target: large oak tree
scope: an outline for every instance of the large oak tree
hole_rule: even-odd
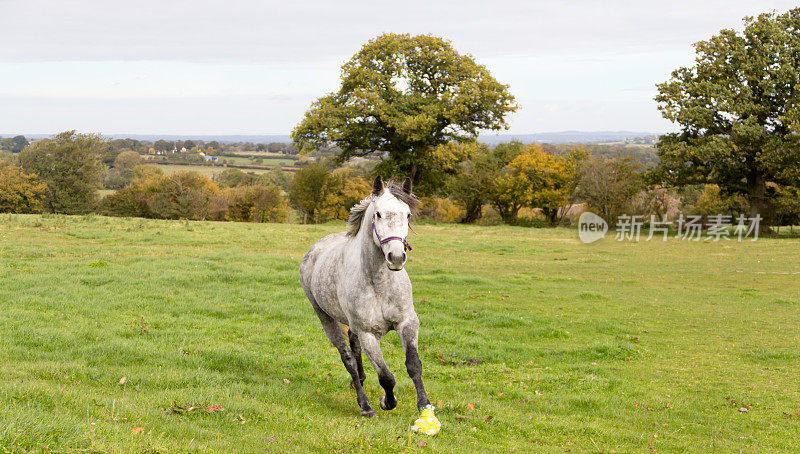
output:
[[[22,151],[19,156],[20,167],[27,173],[38,175],[39,181],[46,184],[45,207],[48,212],[68,214],[84,214],[92,211],[96,207],[98,190],[102,185],[103,178],[106,170],[101,158],[108,148],[108,143],[95,134],[79,134],[74,131],[66,131],[49,138],[37,141]]]
[[[695,66],[676,69],[669,80],[657,86],[659,93],[655,98],[664,117],[680,125],[680,132],[663,136],[658,144],[662,174],[667,182],[678,184],[709,183],[718,184],[727,194],[743,194],[749,200],[751,216],[764,215],[768,196],[767,183],[794,184],[800,179],[800,143],[798,135],[792,129],[787,115],[800,106],[800,9],[794,9],[784,14],[770,13],[744,19],[743,32],[726,29],[709,39],[695,44],[696,56]]]
[[[292,132],[293,141],[305,147],[317,147],[335,143],[341,150],[340,161],[381,151],[387,155],[379,172],[406,175],[422,185],[438,169],[436,147],[452,141],[474,140],[480,130],[498,130],[507,127],[504,116],[518,107],[507,86],[495,80],[486,67],[475,62],[471,56],[459,54],[447,40],[428,35],[384,34],[369,42],[342,67],[341,86],[338,91],[319,98]]]

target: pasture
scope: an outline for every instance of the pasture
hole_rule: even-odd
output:
[[[318,226],[170,221],[70,216],[0,215],[0,451],[163,452],[416,452],[534,451],[551,452],[789,452],[796,449],[800,423],[800,274],[800,240],[788,239],[709,243],[671,241],[579,243],[575,230],[417,224],[408,265],[421,322],[420,350],[426,387],[444,428],[435,439],[408,432],[417,411],[396,333],[384,338],[384,355],[397,380],[398,408],[369,420],[360,418],[348,376],[297,282],[297,267],[306,249],[320,236],[343,229],[343,222]],[[381,391],[374,371],[368,367],[366,390],[376,410]]]
[[[268,165],[293,166],[297,163],[295,159],[277,156],[271,156],[267,155],[262,157],[262,164],[257,164],[255,154],[252,160],[250,156],[233,156],[227,155],[219,158],[233,164],[245,165]]]
[[[211,178],[215,175],[225,170],[226,168],[222,166],[196,165],[192,165],[188,164],[184,165],[156,164],[167,176],[180,171],[193,171],[207,176]],[[250,172],[258,174],[269,172],[269,169],[239,169],[245,172]]]

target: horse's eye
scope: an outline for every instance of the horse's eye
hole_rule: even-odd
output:
[[[410,220],[411,215],[412,214],[408,213],[407,218]]]
[[[382,216],[380,212],[376,212],[376,214],[378,218],[382,218]]]

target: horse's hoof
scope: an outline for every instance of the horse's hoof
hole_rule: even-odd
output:
[[[367,418],[371,418],[376,415],[376,413],[374,409],[370,408],[366,410],[361,410],[361,416]]]
[[[384,410],[391,410],[395,408],[397,404],[397,402],[395,398],[390,404],[387,404],[386,397],[387,396],[385,396],[381,398],[380,403],[380,407]]]

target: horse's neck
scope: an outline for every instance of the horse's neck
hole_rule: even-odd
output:
[[[360,251],[361,268],[363,272],[372,276],[388,276],[388,270],[384,263],[385,259],[381,250],[375,244],[373,237],[373,231],[372,222],[373,210],[371,207],[365,215],[358,233],[356,237]]]

